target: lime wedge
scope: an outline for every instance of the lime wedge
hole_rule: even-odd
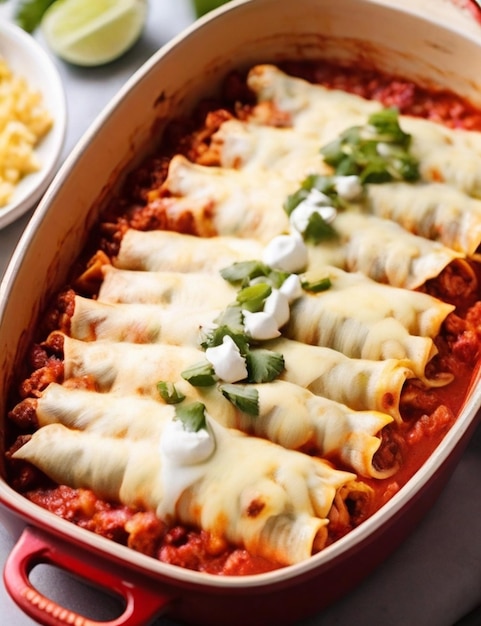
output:
[[[199,17],[205,14],[214,9],[219,7],[224,4],[226,4],[227,0],[193,0],[193,4],[196,16]]]
[[[140,36],[147,16],[147,0],[57,0],[46,11],[41,22],[41,30],[47,44],[56,55],[65,60],[76,65],[89,66],[101,65],[116,59],[129,49]]]

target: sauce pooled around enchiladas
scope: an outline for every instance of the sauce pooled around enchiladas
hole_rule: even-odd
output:
[[[228,576],[259,573],[305,560],[351,531],[392,498],[429,456],[458,416],[479,361],[481,328],[480,249],[481,239],[481,113],[451,93],[427,91],[404,79],[320,62],[254,66],[246,76],[229,75],[219,100],[201,103],[192,119],[171,123],[157,149],[128,176],[120,194],[112,198],[67,284],[39,324],[9,416],[7,461],[10,483],[33,502],[78,525],[162,561],[195,570]]]

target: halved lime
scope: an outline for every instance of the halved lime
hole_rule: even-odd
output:
[[[226,4],[227,0],[193,0],[193,4],[196,16],[199,17],[224,4]]]
[[[135,43],[141,34],[147,16],[147,0],[57,0],[46,10],[41,23],[41,30],[47,44],[55,54],[67,61],[77,65],[90,66],[105,64],[119,57]]]

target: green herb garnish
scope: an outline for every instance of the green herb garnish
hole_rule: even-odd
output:
[[[237,408],[241,411],[252,416],[259,416],[259,397],[258,390],[253,387],[237,384],[227,383],[219,386],[219,388],[223,395]]]
[[[240,283],[247,286],[251,280],[258,277],[266,276],[270,273],[270,268],[259,260],[248,260],[250,261],[236,262],[220,271],[222,277],[228,282],[232,284]]]
[[[336,239],[338,236],[337,232],[333,226],[323,218],[321,214],[315,212],[310,215],[307,226],[304,232],[304,239],[308,242],[316,244]]]
[[[213,366],[206,361],[192,366],[181,372],[181,376],[192,385],[196,387],[205,387],[214,385],[218,381]]]
[[[403,131],[399,124],[399,115],[397,109],[387,108],[371,115],[365,126],[357,126],[347,129],[335,140],[320,149],[326,163],[332,166],[337,176],[358,175],[362,184],[372,183],[377,184],[399,180],[416,181],[420,178],[418,162],[409,152],[411,141],[411,136]]]
[[[332,282],[330,277],[324,277],[314,281],[301,281],[301,285],[304,290],[310,292],[317,293],[328,290],[332,286]]]
[[[265,349],[258,348],[248,352],[246,356],[246,362],[248,373],[248,381],[252,383],[266,383],[275,380],[285,368],[285,363],[283,355],[279,353]]]
[[[242,288],[237,295],[237,301],[241,306],[242,308],[252,312],[257,312],[262,310],[266,299],[272,292],[272,287],[266,283],[262,282]]]
[[[237,346],[241,354],[245,355],[249,347],[249,343],[244,331],[243,326],[239,329],[234,328],[226,324],[223,324],[211,330],[202,343],[201,346],[204,350],[221,345],[225,336],[229,336]]]
[[[159,381],[157,384],[157,388],[163,400],[168,404],[177,404],[181,402],[185,399],[185,395],[177,390],[175,386],[172,382],[164,381]]]
[[[233,333],[243,333],[244,326],[243,325],[243,317],[242,310],[241,306],[237,303],[228,305],[213,322],[219,326],[229,327]]]
[[[358,204],[363,198],[347,199],[339,195],[337,184],[339,177],[357,176],[361,185],[378,184],[403,180],[415,183],[420,177],[418,160],[409,152],[412,136],[403,131],[399,124],[399,114],[396,108],[387,108],[370,115],[365,126],[356,126],[346,129],[339,137],[322,147],[320,151],[326,164],[330,165],[334,171],[333,176],[310,175],[302,183],[300,188],[288,197],[284,204],[284,209],[289,216],[302,202],[307,201],[313,208],[303,235],[305,240],[315,244],[334,239],[337,235],[334,225],[324,219],[321,210],[323,206],[330,206],[337,211],[348,209],[352,201]],[[324,194],[317,201],[312,193],[314,189]]]
[[[399,124],[398,109],[391,107],[380,110],[370,115],[368,119],[368,124],[365,128],[365,132],[372,133],[372,138],[380,142],[397,144],[405,149],[409,148],[411,140],[411,136],[402,130]]]
[[[328,198],[330,205],[339,210],[347,209],[347,204],[338,194],[335,183],[335,177],[331,176],[311,174],[303,180],[299,189],[288,197],[284,204],[284,209],[289,216],[299,204],[308,198],[312,189],[316,189],[324,194]]]
[[[264,278],[264,282],[274,288],[279,288],[289,275],[290,273],[271,268],[259,260],[248,260],[250,261],[237,262],[221,270],[221,276],[228,282],[232,284],[237,284],[241,287],[248,287],[252,281],[257,278]]]
[[[205,405],[200,402],[191,402],[193,403],[183,404],[176,406],[176,418],[183,423],[184,430],[191,432],[197,432],[202,429],[206,429],[207,425],[205,415]]]

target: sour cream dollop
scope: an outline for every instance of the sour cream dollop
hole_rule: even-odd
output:
[[[302,296],[303,290],[300,278],[297,274],[290,274],[284,281],[280,288],[280,292],[287,296],[289,303],[293,302],[297,299]]]
[[[273,289],[270,295],[266,299],[264,305],[264,312],[272,316],[275,320],[278,328],[280,328],[288,322],[290,315],[289,298],[281,290]]]
[[[203,477],[204,471],[203,463],[209,459],[215,451],[216,445],[214,434],[211,429],[201,429],[197,432],[185,430],[181,420],[173,420],[166,425],[160,441],[159,448],[164,489],[161,502],[156,511],[160,518],[168,519],[174,516],[176,504],[186,489]]]
[[[162,455],[167,458],[173,464],[179,466],[187,466],[199,464],[206,460],[211,456],[215,449],[215,441],[212,433],[208,429],[202,428],[197,431],[186,430],[181,420],[173,419],[166,426],[162,434],[160,446]]]
[[[213,367],[216,375],[222,380],[229,383],[237,382],[246,378],[248,374],[245,360],[242,356],[237,345],[229,335],[223,336],[223,343],[217,346],[206,349],[206,357]]]
[[[272,268],[292,273],[300,272],[307,266],[308,260],[308,254],[307,247],[299,233],[295,233],[290,235],[280,235],[272,239],[265,247],[262,259],[265,264]]]
[[[272,339],[279,337],[281,333],[278,329],[278,325],[274,316],[264,311],[254,312],[243,310],[242,312],[244,316],[244,327],[247,335],[253,339],[260,341]]]
[[[336,190],[340,197],[348,201],[357,199],[361,196],[363,189],[360,179],[357,175],[349,175],[345,176],[337,176],[335,179],[335,184]]]
[[[318,213],[326,222],[332,222],[337,214],[337,209],[333,206],[332,201],[327,195],[313,187],[305,199],[297,205],[290,215],[290,223],[293,228],[300,233],[304,233],[311,217],[314,213]]]

